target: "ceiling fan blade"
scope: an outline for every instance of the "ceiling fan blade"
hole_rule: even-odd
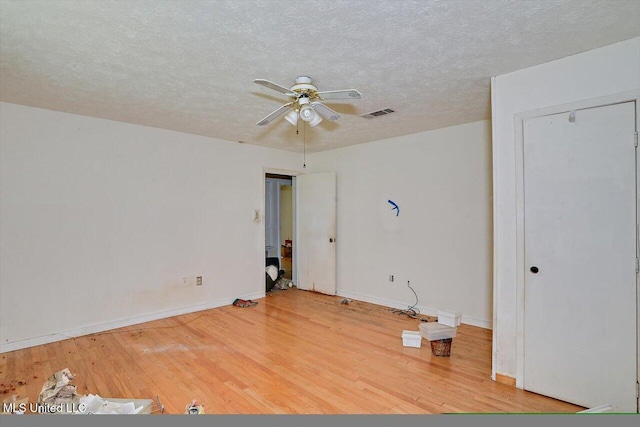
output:
[[[282,106],[265,117],[258,122],[257,123],[258,126],[262,126],[268,124],[283,114],[288,110],[293,103],[291,102]]]
[[[352,89],[346,89],[344,90],[340,90],[317,92],[321,99],[325,100],[340,99],[359,99],[363,96],[358,90]]]
[[[310,103],[313,108],[314,108],[316,112],[325,118],[330,121],[334,121],[340,118],[339,114],[330,108],[318,101],[315,101]]]
[[[277,91],[285,94],[289,96],[294,96],[294,93],[289,89],[267,80],[261,79],[254,79],[253,82],[263,86]]]

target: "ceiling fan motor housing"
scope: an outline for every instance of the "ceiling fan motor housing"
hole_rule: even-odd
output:
[[[307,93],[310,98],[315,98],[318,91],[316,86],[312,83],[312,79],[307,76],[300,76],[296,78],[295,83],[290,89],[291,91],[299,95]]]

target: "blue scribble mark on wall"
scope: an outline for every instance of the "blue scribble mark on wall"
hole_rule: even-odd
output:
[[[400,210],[397,204],[391,200],[388,200],[388,204],[389,203],[393,206],[392,210],[396,210],[396,216],[400,216],[399,215]]]

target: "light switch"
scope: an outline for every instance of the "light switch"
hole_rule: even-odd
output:
[[[260,209],[253,209],[252,212],[252,220],[255,221],[260,221]]]

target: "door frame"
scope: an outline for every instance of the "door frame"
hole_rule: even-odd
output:
[[[296,199],[296,176],[304,174],[303,172],[294,170],[282,169],[263,167],[261,180],[262,182],[261,192],[262,196],[262,205],[261,210],[263,214],[260,222],[262,226],[260,227],[261,231],[261,245],[263,249],[266,247],[266,239],[264,214],[266,211],[266,174],[272,174],[290,176],[292,180],[292,238],[295,243],[297,240],[297,222]],[[292,282],[297,283],[298,268],[297,267],[297,245],[294,244],[292,250]],[[264,277],[265,269],[263,260],[261,264],[262,268],[260,277]],[[263,282],[261,290],[265,290]]]
[[[291,181],[280,178],[273,178],[265,177],[265,226],[267,223],[267,213],[266,204],[267,200],[266,195],[266,184],[269,182],[277,183],[277,192],[275,197],[276,201],[275,209],[278,220],[276,224],[278,248],[277,249],[277,258],[282,258],[281,251],[281,241],[282,233],[280,221],[281,215],[281,192],[283,186],[289,186],[293,187],[293,183],[294,177],[290,176]],[[266,242],[266,232],[265,234],[265,244]],[[292,211],[293,214],[293,208]]]
[[[525,267],[524,186],[524,121],[528,119],[584,109],[635,101],[636,131],[638,131],[640,120],[640,90],[635,90],[612,95],[574,102],[521,113],[514,115],[515,151],[515,172],[516,180],[515,184],[516,200],[516,360],[516,388],[524,389],[524,317],[525,297],[524,293]],[[640,186],[638,168],[637,149],[636,152],[636,225],[640,222],[639,212],[640,208],[638,190]],[[636,359],[640,354],[640,319],[636,313]],[[636,273],[636,305],[640,308],[640,290],[639,275]],[[637,242],[636,247],[636,257],[640,256],[640,249]],[[640,366],[636,365],[636,382],[638,379]],[[494,329],[494,341],[496,331]]]

